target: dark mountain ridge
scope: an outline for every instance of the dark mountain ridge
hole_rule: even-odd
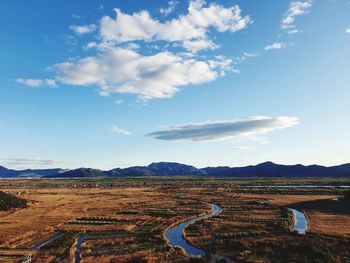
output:
[[[317,165],[310,165],[306,166],[301,164],[291,165],[276,164],[272,162],[267,162],[256,165],[252,165],[243,167],[230,167],[226,166],[216,167],[208,167],[200,169],[190,165],[171,162],[156,162],[146,166],[136,166],[125,168],[116,168],[108,171],[104,171],[96,169],[86,168],[82,168],[70,170],[55,169],[21,170],[13,170],[0,166],[0,178],[21,178],[25,177],[54,178],[80,178],[103,177],[126,177],[149,176],[184,176],[215,177],[297,177],[350,177],[350,164],[345,164],[329,167]]]
[[[66,171],[66,170],[60,168],[46,169],[30,169],[20,170],[8,169],[2,166],[0,166],[0,178],[13,178],[24,177],[22,178],[29,177],[36,177],[53,176],[57,175]]]

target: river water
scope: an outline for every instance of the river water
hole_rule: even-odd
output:
[[[56,234],[48,239],[33,246],[31,249],[35,250],[39,249],[45,245],[54,241],[64,235],[65,234],[60,232]]]
[[[177,246],[183,248],[188,255],[190,256],[201,257],[206,255],[205,251],[190,244],[183,238],[183,231],[190,225],[201,220],[210,218],[211,217],[220,214],[223,210],[220,206],[213,204],[212,205],[212,211],[211,213],[182,223],[173,227],[166,231],[165,236],[169,243],[169,245],[174,247]]]
[[[171,228],[166,231],[165,236],[168,241],[170,246],[175,247],[180,247],[190,256],[197,257],[201,257],[206,256],[207,252],[201,249],[190,244],[184,239],[183,234],[184,231],[188,226],[201,220],[207,219],[219,214],[224,210],[218,205],[212,203],[212,209],[211,213],[206,215],[195,218],[179,224]],[[308,222],[304,213],[296,209],[290,208],[293,213],[294,219],[294,224],[292,229],[300,234],[305,234],[308,227]],[[87,233],[83,233],[78,237],[77,244],[75,254],[75,263],[80,263],[80,252],[82,243],[84,242],[87,236]],[[49,243],[61,237],[64,233],[60,233],[60,232],[48,239],[32,247],[32,249],[36,250]],[[224,257],[219,257],[215,255],[211,255],[212,259],[214,262],[218,259],[222,258],[227,259]]]
[[[80,252],[82,243],[84,242],[87,236],[87,233],[84,233],[80,235],[77,241],[77,244],[75,254],[75,263],[80,263]]]
[[[295,209],[291,209],[293,213],[294,217],[294,221],[293,230],[298,232],[300,234],[305,234],[308,226],[308,222],[306,218],[304,213],[300,211]]]

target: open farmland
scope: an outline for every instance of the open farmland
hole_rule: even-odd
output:
[[[350,184],[349,180],[315,179],[302,181],[277,179],[261,180],[170,178],[132,178],[126,179],[38,180],[0,180],[0,190],[27,200],[27,207],[15,208],[0,212],[0,262],[22,262],[24,258],[31,254],[33,262],[189,262],[195,260],[201,262],[214,261],[218,259],[237,262],[312,262],[314,258],[322,262],[347,262],[350,258],[350,210],[348,204],[340,200],[347,188],[339,187]],[[165,236],[165,231],[176,224],[211,212],[211,204],[220,205],[223,209],[222,213],[195,223],[186,228],[183,234],[189,243],[207,252],[208,257],[190,258],[182,249],[169,246]],[[300,235],[291,231],[294,221],[293,216],[288,208],[296,208],[305,213],[309,226],[306,235]]]

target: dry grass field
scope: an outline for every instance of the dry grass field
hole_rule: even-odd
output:
[[[306,262],[315,255],[322,262],[346,262],[350,252],[344,249],[350,245],[350,212],[341,209],[338,201],[331,200],[344,194],[342,189],[324,191],[317,188],[300,193],[300,188],[284,190],[282,195],[279,189],[266,191],[247,188],[247,183],[238,180],[175,179],[145,179],[86,180],[42,180],[1,181],[0,186],[3,191],[28,200],[28,207],[6,211],[0,211],[0,262],[22,262],[25,255],[31,254],[35,262],[189,262],[194,260],[202,262],[211,261],[207,258],[191,259],[180,249],[168,247],[164,234],[169,226],[210,212],[212,203],[221,205],[223,213],[212,218],[198,222],[188,227],[184,234],[188,242],[213,254],[223,256],[239,262],[291,262],[275,260],[283,253],[293,259],[290,250],[299,251],[302,255],[294,253],[301,262]],[[309,224],[308,233],[302,236],[292,232],[293,219],[287,207],[293,207],[305,212]],[[315,248],[316,244],[326,248],[326,254]],[[78,241],[82,236],[81,248],[77,254]],[[253,185],[257,182],[247,182]],[[337,247],[338,253],[334,252]]]
[[[303,211],[306,215],[309,221],[308,232],[312,233],[316,233],[329,235],[350,237],[350,210],[337,211],[336,207],[338,202],[337,199],[342,197],[331,195],[265,195],[264,197],[269,199],[271,203],[281,206],[288,206],[295,207]],[[246,195],[255,198],[261,197],[261,195]]]

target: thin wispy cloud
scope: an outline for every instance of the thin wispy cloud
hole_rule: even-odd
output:
[[[5,158],[0,161],[6,165],[17,166],[26,166],[28,167],[32,165],[35,166],[50,166],[59,164],[59,162],[55,160],[44,159],[32,158]]]
[[[77,14],[74,14],[74,13],[70,16],[74,19],[81,19],[81,16]]]
[[[91,25],[83,25],[77,26],[79,25],[73,25],[69,27],[69,28],[77,34],[80,35],[82,35],[94,32],[97,28],[97,26],[93,24],[89,24]]]
[[[275,43],[265,46],[265,48],[264,49],[268,51],[269,50],[274,50],[283,49],[289,46],[289,44],[282,42],[275,42]]]
[[[301,31],[297,29],[291,29],[293,30],[289,30],[287,33],[290,35],[300,33]]]
[[[281,28],[287,30],[289,30],[288,33],[293,34],[298,33],[299,31],[294,24],[297,16],[303,15],[308,13],[312,6],[312,2],[310,1],[305,1],[303,2],[299,1],[295,1],[290,3],[290,5],[288,9],[284,15],[281,22]]]
[[[166,16],[171,14],[179,4],[179,2],[177,1],[172,0],[168,2],[168,6],[165,8],[161,8],[160,11],[161,14]]]
[[[124,101],[121,99],[117,99],[119,100],[115,100],[114,103],[114,104],[119,105],[123,103]]]
[[[16,78],[16,83],[22,85],[30,87],[41,87],[45,86],[52,87],[56,87],[57,85],[55,80],[53,79],[28,79],[18,78],[17,80]]]
[[[346,30],[346,33],[350,34],[350,28],[349,26]]]
[[[146,136],[162,140],[171,140],[178,141],[185,140],[203,142],[208,141],[229,140],[260,135],[277,130],[292,127],[298,124],[298,118],[294,117],[270,117],[256,116],[248,118],[229,121],[212,121],[203,123],[185,124],[166,127],[165,129],[147,134]]]
[[[115,125],[113,125],[111,129],[112,129],[112,131],[120,134],[128,136],[132,135],[132,133]]]
[[[243,52],[243,56],[247,58],[259,57],[257,56],[259,55],[255,53]]]
[[[253,147],[247,146],[238,146],[231,148],[235,151],[249,151],[253,150]]]

